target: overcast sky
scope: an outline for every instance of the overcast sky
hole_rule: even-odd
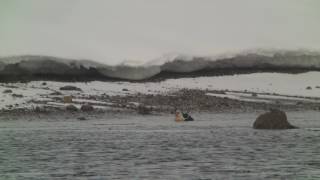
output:
[[[320,0],[314,0],[0,0],[0,56],[27,54],[53,55],[63,57],[87,58],[112,64],[126,59],[147,61],[168,53],[182,53],[198,55],[212,55],[218,53],[256,48],[283,48],[288,49],[303,48],[320,50]]]

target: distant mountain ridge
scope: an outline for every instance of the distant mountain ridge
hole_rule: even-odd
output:
[[[295,73],[309,71],[320,71],[320,53],[309,51],[261,51],[256,51],[234,54],[227,54],[223,56],[208,57],[177,55],[164,58],[156,62],[150,62],[143,65],[130,65],[124,63],[112,66],[89,60],[68,59],[49,56],[41,56],[31,55],[4,57],[0,57],[0,81],[4,82],[9,81],[49,80],[68,81],[90,81],[94,80],[111,81],[120,80],[137,81],[160,80],[171,78],[224,75],[229,74],[238,74],[260,72],[278,72]]]

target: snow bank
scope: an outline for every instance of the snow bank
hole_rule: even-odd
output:
[[[15,107],[16,103],[21,107],[34,107],[34,101],[43,101],[50,102],[57,98],[70,95],[74,96],[75,102],[80,103],[91,103],[105,105],[112,105],[112,102],[93,100],[89,100],[85,97],[106,95],[111,96],[121,96],[132,95],[140,93],[145,94],[166,94],[186,88],[191,89],[214,90],[227,90],[230,92],[225,95],[210,94],[222,97],[232,97],[239,100],[254,101],[254,99],[259,99],[264,102],[276,99],[284,99],[319,103],[320,93],[320,72],[306,72],[308,73],[295,74],[273,73],[258,73],[242,75],[211,77],[185,78],[177,79],[170,79],[159,82],[136,83],[130,82],[111,82],[93,81],[88,83],[80,82],[71,83],[67,82],[61,82],[47,81],[45,86],[41,81],[34,81],[27,83],[12,83],[8,84],[0,83],[0,87],[1,99],[0,108],[7,108],[10,106]],[[82,89],[82,91],[61,91],[60,88],[67,85],[72,85]],[[252,92],[258,93],[258,98],[249,97]],[[59,90],[64,95],[49,95]],[[7,89],[11,89],[13,93],[2,93]],[[11,94],[19,94],[24,97],[15,97]],[[237,92],[249,92],[247,93],[233,93],[230,91]]]

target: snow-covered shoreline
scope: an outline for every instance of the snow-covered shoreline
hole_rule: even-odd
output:
[[[169,79],[164,81],[158,82],[132,83],[134,82],[107,82],[95,81],[86,83],[82,82],[76,82],[34,81],[26,83],[0,83],[1,101],[0,109],[4,110],[23,109],[33,109],[37,107],[51,107],[64,108],[68,103],[63,102],[63,96],[73,96],[73,105],[90,104],[94,106],[98,109],[123,108],[133,108],[144,102],[140,99],[158,96],[163,96],[170,102],[170,96],[176,96],[179,92],[184,90],[199,91],[205,93],[206,97],[211,97],[223,99],[229,99],[235,101],[268,104],[290,104],[295,107],[298,104],[320,104],[320,72],[309,72],[298,74],[272,73],[259,73],[240,75],[212,77],[185,78],[177,79]],[[70,91],[60,90],[60,87],[71,85],[80,88],[82,91]],[[121,104],[121,99],[131,99],[134,101],[125,100],[127,104]]]

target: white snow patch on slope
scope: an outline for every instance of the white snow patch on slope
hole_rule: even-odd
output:
[[[260,93],[275,93],[283,95],[297,96],[316,97],[320,97],[320,89],[315,87],[320,85],[320,72],[306,72],[308,73],[296,74],[268,73],[259,73],[240,75],[227,76],[211,77],[187,78],[181,79],[171,79],[164,82],[162,84],[167,87],[184,88],[194,88],[214,90],[224,90],[243,91],[247,90],[248,91]],[[309,86],[313,88],[310,90],[305,88]]]

